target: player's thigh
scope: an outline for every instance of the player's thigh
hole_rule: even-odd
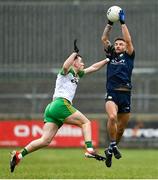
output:
[[[130,117],[130,113],[119,113],[117,117],[118,122],[118,126],[121,130],[122,127],[124,129],[127,125]]]
[[[47,139],[52,139],[56,134],[59,128],[55,123],[50,122],[46,122],[43,127],[43,133],[42,138]]]
[[[88,118],[79,111],[77,109],[77,111],[65,119],[65,123],[69,124],[78,125],[76,126],[81,126],[81,125],[89,122]]]
[[[118,106],[114,103],[116,102],[110,101],[106,101],[105,105],[105,109],[108,115],[109,116],[114,115],[112,116],[117,116],[118,108]]]

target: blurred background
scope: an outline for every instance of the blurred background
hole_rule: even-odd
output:
[[[73,50],[73,40],[77,37],[80,53],[84,59],[86,67],[97,61],[105,58],[101,37],[105,26],[107,22],[106,13],[107,9],[113,5],[117,5],[124,9],[126,14],[126,22],[132,37],[136,54],[135,61],[135,67],[132,79],[133,83],[132,104],[132,116],[120,146],[125,147],[138,147],[142,148],[147,147],[158,148],[158,91],[158,62],[157,58],[158,40],[157,34],[158,30],[157,20],[158,18],[158,0],[125,0],[116,1],[112,0],[55,0],[0,0],[0,122],[4,122],[7,120],[42,120],[45,107],[51,100],[55,85],[56,76],[64,61]],[[103,147],[107,145],[108,141],[106,130],[106,123],[107,117],[104,111],[104,103],[106,76],[106,67],[92,75],[84,77],[80,82],[74,102],[74,106],[86,115],[90,119],[95,119],[99,124],[99,146]],[[115,23],[110,37],[111,41],[117,36],[121,35],[119,22]]]

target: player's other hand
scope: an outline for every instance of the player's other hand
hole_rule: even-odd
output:
[[[114,23],[112,21],[108,20],[108,24],[112,26]]]
[[[77,46],[77,39],[75,39],[74,42],[74,52],[79,53],[79,50]]]
[[[120,10],[119,15],[119,20],[121,24],[125,24],[125,14],[123,10]]]

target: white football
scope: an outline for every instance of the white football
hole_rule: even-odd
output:
[[[119,20],[119,13],[121,9],[119,6],[114,6],[110,7],[107,11],[107,16],[108,20],[112,21],[110,22],[115,22]]]

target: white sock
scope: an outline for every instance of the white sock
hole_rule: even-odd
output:
[[[88,148],[86,149],[90,152],[94,151],[94,149],[92,148]]]
[[[20,159],[24,158],[23,157],[21,153],[19,154],[18,155],[19,160]]]

